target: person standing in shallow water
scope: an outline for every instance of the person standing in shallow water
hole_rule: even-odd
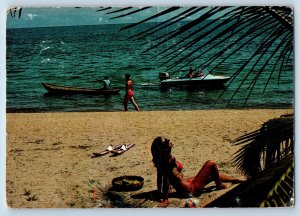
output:
[[[103,89],[109,89],[111,87],[111,83],[108,77],[109,76],[105,76],[103,80],[102,79]]]
[[[126,84],[126,92],[124,98],[123,105],[124,103],[124,110],[127,111],[128,111],[128,102],[130,101],[134,106],[137,111],[140,111],[140,109],[136,102],[135,101],[133,95],[134,97],[133,86],[133,82],[131,78],[131,75],[130,74],[126,74],[125,76]]]

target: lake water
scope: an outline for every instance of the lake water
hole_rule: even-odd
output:
[[[130,73],[135,83],[134,89],[135,93],[135,98],[142,110],[192,110],[230,108],[242,108],[247,90],[241,89],[237,97],[227,107],[227,100],[238,86],[234,84],[230,86],[219,101],[215,103],[222,90],[196,90],[190,91],[183,89],[171,88],[166,90],[160,88],[158,74],[165,71],[165,67],[160,67],[159,56],[154,55],[158,50],[142,53],[148,46],[149,39],[132,40],[131,34],[146,27],[146,25],[127,31],[119,31],[121,25],[99,25],[95,26],[82,26],[39,28],[7,29],[7,112],[37,112],[60,111],[123,111],[124,83],[124,74]],[[293,76],[293,67],[289,67],[281,77],[279,86],[276,78],[272,79],[265,94],[261,94],[266,82],[258,83],[245,107],[256,108],[285,108],[293,106],[294,91]],[[120,94],[109,97],[80,95],[50,96],[46,94],[46,90],[42,87],[41,83],[46,82],[63,85],[82,87],[100,88],[97,79],[102,79],[105,75],[109,76],[114,87],[122,87]],[[238,53],[213,72],[216,74],[231,76],[240,65],[246,57]],[[171,72],[171,76],[180,76],[187,73],[189,66],[180,71]],[[213,54],[219,50],[212,49],[209,54]],[[203,62],[209,60],[204,57],[198,61]],[[134,110],[133,106],[129,103],[129,110]],[[249,43],[248,49],[255,45]],[[247,57],[247,49],[244,53]],[[192,66],[196,66],[194,62]]]

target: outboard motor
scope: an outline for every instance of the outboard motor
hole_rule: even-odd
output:
[[[168,79],[170,79],[170,77],[169,73],[164,72],[160,72],[159,75],[159,77],[160,81]]]

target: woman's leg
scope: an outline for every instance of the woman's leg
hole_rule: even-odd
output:
[[[126,111],[128,111],[128,98],[126,94],[123,101],[124,109]]]
[[[222,183],[223,182],[230,182],[234,184],[236,184],[244,182],[245,181],[237,178],[234,178],[224,174],[220,173],[219,172],[219,177]]]
[[[134,105],[136,110],[139,111],[140,111],[139,107],[135,101],[133,97],[131,97],[130,100],[133,105]]]
[[[231,185],[223,183],[224,182],[230,182],[237,181],[237,179],[231,177],[223,174],[219,174],[219,171],[217,165],[214,161],[210,160],[208,160],[203,166],[199,172],[195,177],[192,182],[192,192],[193,194],[197,192],[197,191],[201,191],[204,187],[212,181],[216,183],[217,188],[220,189],[228,188]]]

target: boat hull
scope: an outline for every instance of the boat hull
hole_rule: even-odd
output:
[[[49,92],[47,93],[56,94],[79,94],[98,95],[110,95],[119,94],[120,88],[102,89],[84,88],[80,88],[67,86],[63,86],[47,83],[42,83],[43,87]]]
[[[193,88],[212,89],[217,89],[224,88],[224,84],[230,79],[230,77],[224,76],[217,76],[209,75],[205,77],[187,78],[182,78],[170,79],[166,79],[161,81],[161,86],[164,87],[173,87],[171,86],[178,87],[189,87]]]

